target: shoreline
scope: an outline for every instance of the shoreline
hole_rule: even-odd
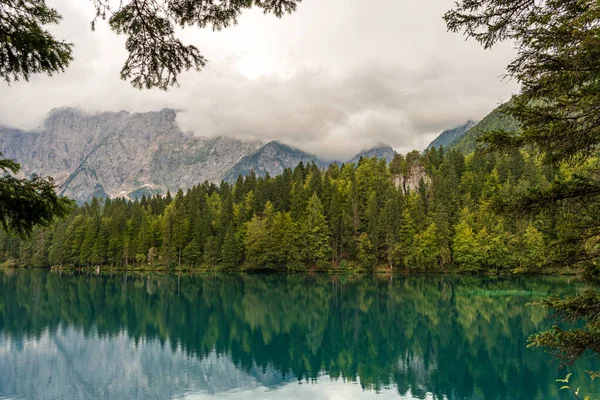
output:
[[[392,269],[384,267],[375,268],[370,270],[365,268],[342,269],[338,268],[318,268],[314,267],[305,269],[276,269],[268,268],[256,269],[209,267],[131,267],[67,267],[63,266],[41,267],[26,267],[11,265],[0,265],[0,270],[29,270],[33,269],[57,272],[102,273],[126,273],[130,272],[139,273],[211,274],[216,273],[235,274],[303,274],[310,275],[314,274],[325,275],[376,275],[383,276],[387,275],[396,276],[439,275],[480,276],[500,276],[504,277],[515,276],[582,276],[583,271],[574,269],[568,270],[549,269],[537,271],[488,271],[466,272],[458,270],[414,270],[403,268]]]

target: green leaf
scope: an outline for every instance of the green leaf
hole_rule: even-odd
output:
[[[566,385],[564,387],[563,385],[560,389],[560,390],[569,389],[570,389],[570,386]]]

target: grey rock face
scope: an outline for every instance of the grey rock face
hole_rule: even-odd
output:
[[[47,329],[38,336],[30,338],[12,338],[0,333],[0,398],[7,398],[51,400],[76,399],[141,399],[145,400],[183,398],[190,392],[197,396],[224,395],[233,390],[251,390],[255,388],[275,389],[294,381],[291,376],[285,377],[272,366],[266,368],[254,366],[248,370],[240,369],[228,355],[217,355],[214,351],[201,357],[187,353],[181,348],[173,349],[154,338],[133,339],[124,331],[114,336],[102,335],[96,332],[86,332],[71,326],[62,326],[55,330]]]
[[[427,187],[431,184],[431,179],[425,170],[423,166],[419,164],[414,164],[406,176],[401,174],[393,176],[393,182],[397,190],[398,189],[402,189],[405,195],[408,195],[409,192],[414,192],[418,190],[421,179]]]
[[[358,154],[353,158],[349,161],[354,163],[359,161],[361,157],[366,158],[370,158],[374,157],[384,159],[389,163],[393,160],[396,153],[392,147],[383,145],[381,146],[375,147],[371,149],[366,150]]]
[[[253,169],[259,176],[280,174],[285,168],[293,168],[301,161],[306,164],[312,162],[325,169],[330,163],[312,155],[278,142],[261,143],[255,140],[238,140],[226,137],[200,138],[182,132],[176,124],[176,112],[169,108],[157,112],[131,113],[125,111],[88,114],[71,108],[63,108],[51,111],[41,127],[29,132],[0,127],[0,152],[22,165],[21,176],[40,175],[53,177],[61,194],[82,202],[88,201],[95,197],[127,197],[132,198],[189,188],[205,181],[217,183],[222,180],[235,181],[239,175],[245,176]],[[390,161],[396,152],[389,146],[382,146],[362,152],[349,161],[356,162],[361,157],[380,157]]]
[[[245,176],[253,170],[257,176],[264,176],[268,173],[271,177],[282,173],[285,168],[293,168],[301,162],[305,164],[314,163],[321,168],[326,168],[332,163],[341,163],[346,162],[357,163],[361,157],[370,158],[374,157],[385,159],[388,163],[393,159],[396,153],[391,146],[380,146],[366,150],[356,155],[349,160],[333,161],[323,160],[314,155],[275,141],[266,144],[255,152],[244,157],[228,172],[225,181],[234,182],[239,175]]]
[[[60,109],[52,111],[39,129],[29,132],[0,128],[0,149],[6,157],[16,160],[22,165],[22,175],[27,176],[35,173],[54,178],[62,194],[80,201],[86,201],[95,196],[123,196],[145,187],[152,192],[176,191],[180,188],[187,188],[204,181],[218,182],[224,177],[225,173],[245,155],[255,151],[263,144],[258,141],[242,141],[223,137],[213,138],[198,138],[183,133],[176,124],[176,111],[168,109],[148,113],[108,112],[91,115],[72,109]]]
[[[320,166],[324,165],[323,161],[319,160],[316,156],[288,146],[276,141],[268,143],[255,152],[244,157],[228,172],[226,180],[234,183],[239,175],[245,176],[254,170],[257,176],[264,176],[268,173],[271,177],[282,173],[285,168],[293,168],[301,162],[308,164],[313,162]]]

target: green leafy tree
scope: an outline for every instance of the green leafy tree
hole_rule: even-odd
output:
[[[204,253],[204,263],[210,267],[216,267],[220,260],[221,254],[221,250],[218,237],[212,235],[207,237],[204,246],[205,250]],[[197,251],[192,243],[190,249],[192,251]]]
[[[440,252],[440,248],[438,240],[438,233],[436,223],[431,223],[424,232],[415,235],[413,244],[405,262],[408,267],[412,269],[421,269],[425,270],[436,269],[439,267]]]
[[[406,207],[402,213],[400,225],[399,234],[399,242],[396,246],[394,250],[395,257],[400,260],[404,262],[407,258],[413,245],[416,233],[416,229],[414,221],[409,210]]]
[[[94,245],[92,252],[92,262],[97,265],[101,265],[105,264],[108,260],[108,249],[110,233],[109,226],[110,221],[106,219],[102,219],[100,223],[100,227]]]
[[[89,266],[93,261],[93,252],[96,241],[99,233],[101,222],[100,215],[96,211],[92,217],[88,217],[85,221],[85,231],[79,252],[79,263],[82,265]]]
[[[546,254],[546,247],[542,233],[532,225],[529,224],[524,233],[521,241],[522,245],[518,255],[518,260],[521,268],[525,271],[537,271],[541,270],[547,257]]]
[[[485,267],[496,272],[500,270],[512,268],[514,259],[509,247],[509,236],[503,229],[501,224],[497,225],[489,232],[485,227],[478,232],[477,237],[477,245],[479,250],[482,254],[482,262]]]
[[[402,218],[402,201],[403,199],[400,191],[390,193],[390,197],[386,201],[382,215],[382,229],[384,232],[385,253],[389,268],[393,268],[400,260],[397,256],[396,249],[400,242],[400,229]]]
[[[376,258],[374,252],[374,247],[370,239],[370,237],[367,233],[363,232],[358,238],[357,249],[357,258],[360,263],[364,266],[368,268],[373,268],[376,262]]]
[[[167,266],[172,266],[178,264],[179,254],[180,246],[182,243],[178,241],[176,225],[178,224],[177,220],[177,212],[175,203],[173,201],[165,210],[162,231],[162,244],[163,242],[161,257],[163,264]],[[138,253],[145,256],[146,252]]]
[[[472,228],[469,225],[467,221],[461,220],[455,229],[456,233],[454,238],[452,250],[453,250],[454,261],[458,264],[459,268],[464,271],[473,272],[479,271],[483,267],[482,252]]]
[[[233,229],[230,229],[225,236],[224,242],[221,250],[222,252],[221,259],[222,257],[222,265],[227,268],[233,268],[238,267],[241,263],[243,259],[244,248],[243,245],[243,236],[237,231]]]
[[[273,239],[273,257],[277,266],[283,268],[296,270],[302,267],[299,244],[299,238],[297,225],[293,220],[289,212],[284,213],[278,212],[275,216],[271,231],[271,235]]]
[[[159,255],[158,251],[156,247],[151,247],[148,251],[147,257],[147,261],[150,266],[152,267],[156,266],[159,256]]]
[[[67,221],[61,221],[56,227],[49,252],[49,264],[52,266],[62,266],[65,261],[65,246],[67,225]]]

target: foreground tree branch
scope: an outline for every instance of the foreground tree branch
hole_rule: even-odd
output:
[[[13,232],[23,237],[28,236],[36,225],[47,226],[58,217],[64,217],[69,211],[72,205],[71,201],[56,194],[54,184],[51,178],[43,178],[35,176],[29,179],[19,179],[14,176],[19,170],[19,165],[10,160],[0,158],[0,169],[2,173],[0,177],[0,224],[3,229]]]
[[[301,0],[132,0],[128,1],[92,0],[97,13],[90,26],[95,29],[97,23],[106,20],[114,33],[127,36],[126,47],[128,54],[120,73],[122,79],[129,80],[134,87],[141,89],[159,88],[165,90],[178,84],[178,77],[183,71],[192,70],[200,71],[208,61],[194,45],[184,45],[175,33],[175,27],[183,28],[192,26],[220,30],[236,24],[243,11],[255,7],[263,10],[265,14],[273,14],[278,17],[294,12]],[[32,74],[44,73],[51,75],[64,71],[72,60],[73,45],[56,39],[43,26],[60,23],[61,17],[57,10],[47,6],[44,0],[0,0],[0,77],[9,83],[23,79],[28,81]]]
[[[600,180],[593,158],[597,154],[600,142],[600,2],[593,0],[463,0],[457,2],[454,9],[446,13],[445,18],[449,30],[462,33],[489,48],[502,41],[514,42],[517,56],[507,67],[508,76],[521,84],[521,92],[502,108],[503,112],[517,119],[521,129],[517,132],[488,132],[480,138],[488,150],[526,149],[542,158],[546,165],[561,170],[548,187],[531,190],[509,206],[503,205],[504,212],[528,212],[534,214],[560,208],[565,211],[561,225],[568,227],[571,233],[561,245],[562,251],[557,252],[559,258],[579,264],[585,268],[588,276],[597,279],[599,270],[599,208]],[[600,297],[596,291],[592,290],[582,295],[563,299],[551,297],[540,304],[552,310],[559,322],[585,321],[582,328],[566,330],[559,326],[530,337],[530,346],[546,348],[568,365],[586,354],[597,356],[600,352],[600,338],[598,322]]]

